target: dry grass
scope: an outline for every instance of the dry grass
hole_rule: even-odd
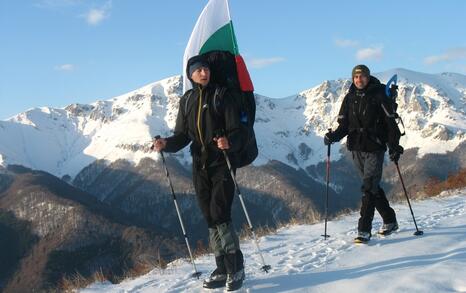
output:
[[[151,269],[155,268],[159,268],[163,269],[166,268],[167,264],[166,260],[163,259],[159,251],[158,250],[156,255],[144,254],[142,254],[137,257],[136,270],[141,270],[142,267],[144,271],[147,268]]]
[[[56,288],[51,290],[54,292],[76,292],[77,289],[84,288],[93,283],[110,281],[112,283],[119,283],[126,279],[132,279],[148,273],[155,268],[165,269],[167,265],[166,261],[159,255],[155,256],[141,255],[136,262],[131,268],[127,268],[121,276],[115,279],[115,275],[111,272],[105,272],[101,269],[89,277],[85,277],[78,273],[77,273],[70,277],[63,277]]]
[[[98,282],[103,282],[107,281],[107,279],[104,275],[101,269],[100,271],[95,272],[91,277],[87,278],[78,273],[71,277],[66,277],[62,279],[59,283],[58,288],[55,290],[58,292],[76,292],[77,287],[78,288],[83,288],[93,283]]]
[[[211,250],[208,244],[207,246],[202,240],[198,240],[194,250],[193,253],[193,257],[195,258],[211,253]]]
[[[442,191],[447,190],[456,189],[466,187],[466,168],[458,171],[458,173],[449,175],[447,179],[441,182],[438,178],[431,178],[426,184],[424,188],[425,193],[430,196],[434,196],[440,194]]]
[[[126,270],[122,276],[116,280],[116,283],[119,283],[126,279],[131,279],[144,275],[148,273],[153,269],[155,268],[154,266],[147,263],[138,263],[135,265],[130,269]]]
[[[120,278],[116,279],[114,277],[108,276],[100,270],[96,272],[90,277],[85,277],[78,273],[70,277],[64,277],[59,283],[58,287],[51,291],[62,292],[76,292],[76,290],[80,288],[84,288],[93,283],[100,282],[104,282],[111,281],[108,279],[112,279],[111,283],[119,283],[126,279],[132,279],[139,276],[146,274],[155,268],[150,264],[146,263],[139,263],[127,270]]]

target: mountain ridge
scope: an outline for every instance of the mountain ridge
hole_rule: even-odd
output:
[[[86,166],[97,160],[104,160],[110,163],[119,159],[125,159],[136,164],[143,158],[148,157],[158,161],[158,155],[149,150],[151,138],[154,134],[170,135],[175,123],[179,99],[182,91],[181,76],[175,76],[152,83],[130,92],[110,99],[89,104],[72,104],[60,109],[48,107],[37,108],[21,113],[5,121],[0,121],[0,137],[6,137],[0,143],[0,165],[18,164],[35,169],[43,170],[60,177],[68,175],[73,178]],[[322,137],[329,127],[336,127],[335,118],[342,100],[351,83],[347,78],[325,81],[314,87],[284,98],[275,99],[256,94],[257,111],[255,128],[261,154],[254,164],[263,165],[272,160],[278,160],[295,168],[304,168],[324,160]],[[451,151],[466,139],[466,76],[454,73],[428,74],[402,69],[393,69],[375,74],[383,83],[394,73],[399,74],[399,112],[407,124],[408,136],[402,138],[401,143],[406,149],[420,146],[419,155]],[[175,155],[183,165],[190,166],[190,155],[186,149]],[[340,147],[334,146],[331,158],[340,159]]]

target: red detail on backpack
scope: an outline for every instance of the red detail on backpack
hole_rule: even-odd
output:
[[[241,90],[246,92],[250,91],[251,92],[255,90],[245,63],[241,55],[236,55],[235,58],[237,69],[238,78],[240,85]]]

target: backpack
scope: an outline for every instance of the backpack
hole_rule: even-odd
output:
[[[209,64],[211,75],[210,83],[217,85],[213,98],[214,112],[221,119],[223,118],[222,103],[226,90],[230,90],[241,94],[237,95],[240,97],[235,103],[240,111],[239,111],[241,126],[241,130],[245,139],[243,146],[236,155],[237,158],[235,167],[240,168],[250,164],[258,157],[258,149],[255,135],[253,127],[255,119],[256,109],[255,97],[253,91],[243,91],[241,90],[236,67],[235,56],[227,51],[210,51],[202,55]],[[189,97],[186,100],[185,109],[187,109]]]
[[[394,114],[394,118],[398,126],[400,123],[403,129],[403,132],[400,131],[402,137],[406,134],[405,129],[405,127],[403,121],[397,112],[398,104],[396,103],[396,99],[398,96],[397,73],[390,78],[385,87],[385,93],[392,107]]]

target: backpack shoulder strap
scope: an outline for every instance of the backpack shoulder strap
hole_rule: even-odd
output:
[[[377,96],[378,96],[379,102],[383,111],[388,118],[398,118],[398,116],[394,107],[393,106],[393,102],[392,97],[387,96],[385,93],[385,91],[381,91]]]
[[[214,111],[217,116],[221,116],[221,110],[223,105],[223,101],[222,100],[227,89],[228,88],[222,87],[216,87],[213,98],[213,105]]]
[[[186,100],[185,98],[184,109],[184,115],[187,116],[189,103],[193,94],[193,90],[190,90],[187,95]]]

